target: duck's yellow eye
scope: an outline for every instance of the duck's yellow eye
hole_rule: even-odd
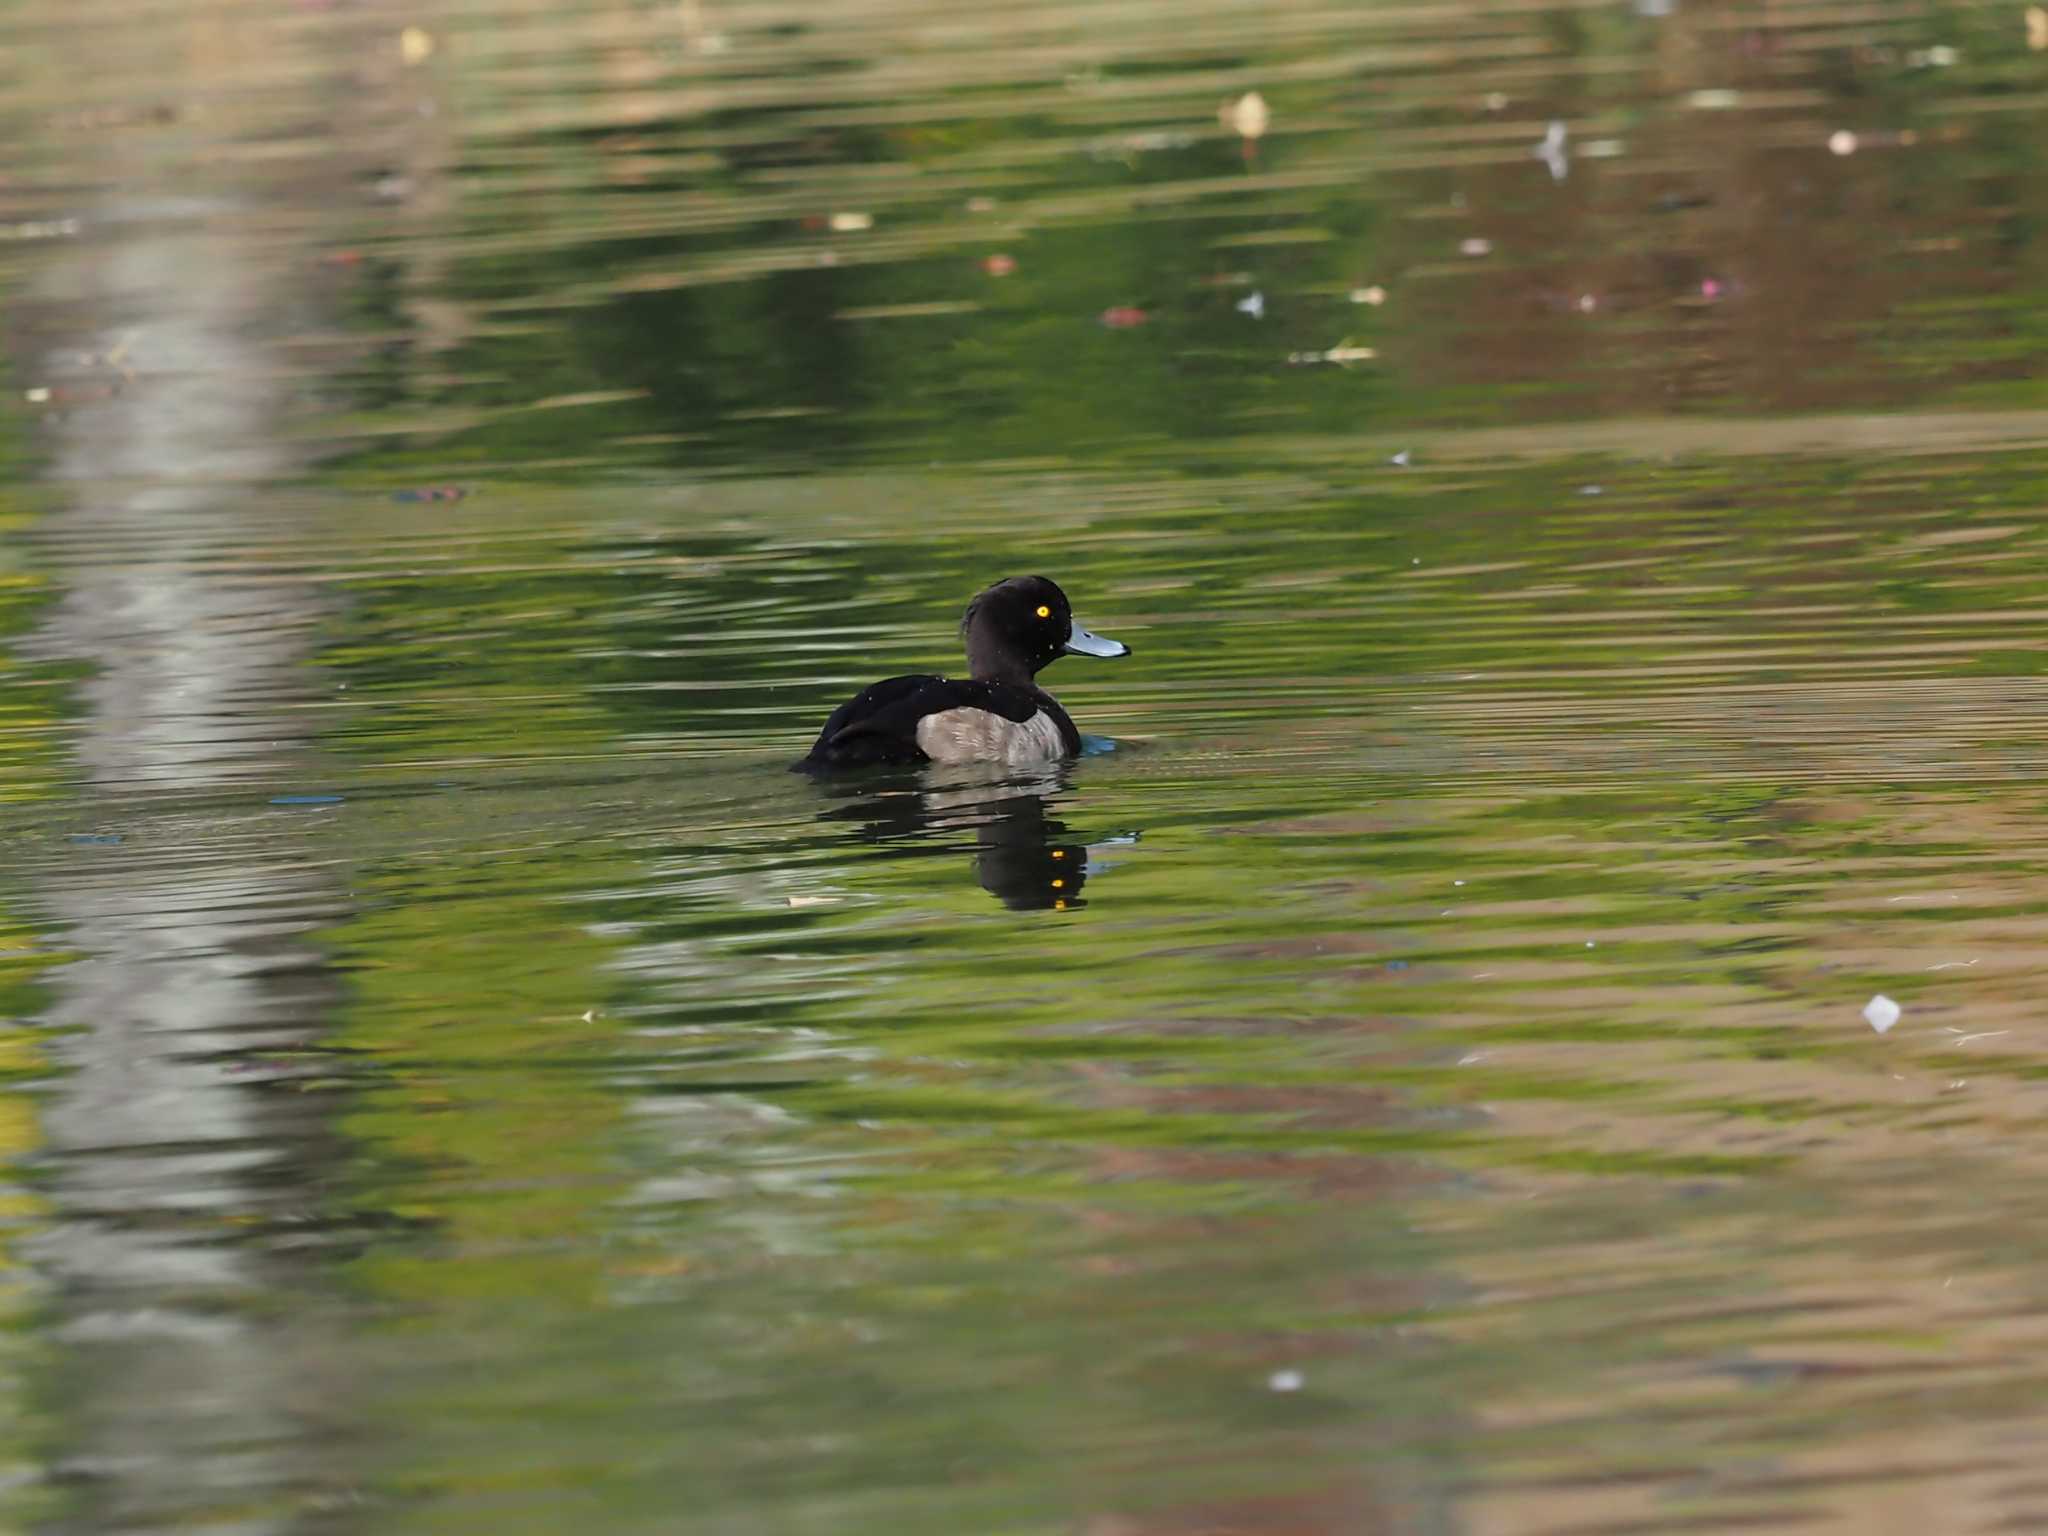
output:
[[[1061,849],[1053,849],[1050,856],[1055,860],[1059,860],[1065,858],[1065,850]]]
[[[1039,605],[1036,610],[1036,616],[1042,619],[1051,617],[1051,612],[1048,605]]]
[[[1065,881],[1055,878],[1050,883],[1052,889],[1063,889]]]

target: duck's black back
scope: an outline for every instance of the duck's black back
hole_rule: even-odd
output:
[[[897,676],[871,685],[832,712],[808,755],[794,766],[799,769],[847,766],[921,763],[930,760],[917,741],[918,724],[927,716],[961,708],[985,710],[1022,725],[1043,710],[1054,715],[1070,752],[1078,749],[1078,735],[1064,711],[1039,689],[995,682],[949,679],[927,674]]]

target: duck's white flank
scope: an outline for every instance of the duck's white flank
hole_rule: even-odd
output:
[[[917,745],[930,759],[940,762],[996,761],[1019,765],[1064,757],[1065,745],[1056,721],[1042,709],[1025,722],[1015,722],[991,711],[963,707],[924,716],[915,730]]]

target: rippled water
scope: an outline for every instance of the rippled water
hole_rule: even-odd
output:
[[[2037,145],[2048,23],[2015,5],[1093,5],[467,4],[205,2],[182,7],[20,6],[0,18],[0,118],[18,148],[0,183],[0,461],[0,1162],[0,1522],[43,1532],[1260,1532],[2015,1531],[2044,1523],[2041,920],[2048,896],[2043,186]],[[874,676],[953,664],[958,607],[989,578],[1044,569],[1132,658],[1049,673],[1091,750],[1042,775],[902,774],[823,782],[785,772],[831,706]]]

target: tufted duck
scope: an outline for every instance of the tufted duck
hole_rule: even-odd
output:
[[[895,677],[872,685],[834,711],[799,768],[938,762],[991,761],[1022,764],[1075,755],[1081,739],[1066,711],[1034,681],[1036,673],[1065,653],[1114,658],[1130,654],[1129,646],[1093,634],[1074,623],[1067,596],[1048,578],[1032,576],[1007,579],[983,591],[971,601],[960,624],[972,677],[963,681],[923,674]]]

